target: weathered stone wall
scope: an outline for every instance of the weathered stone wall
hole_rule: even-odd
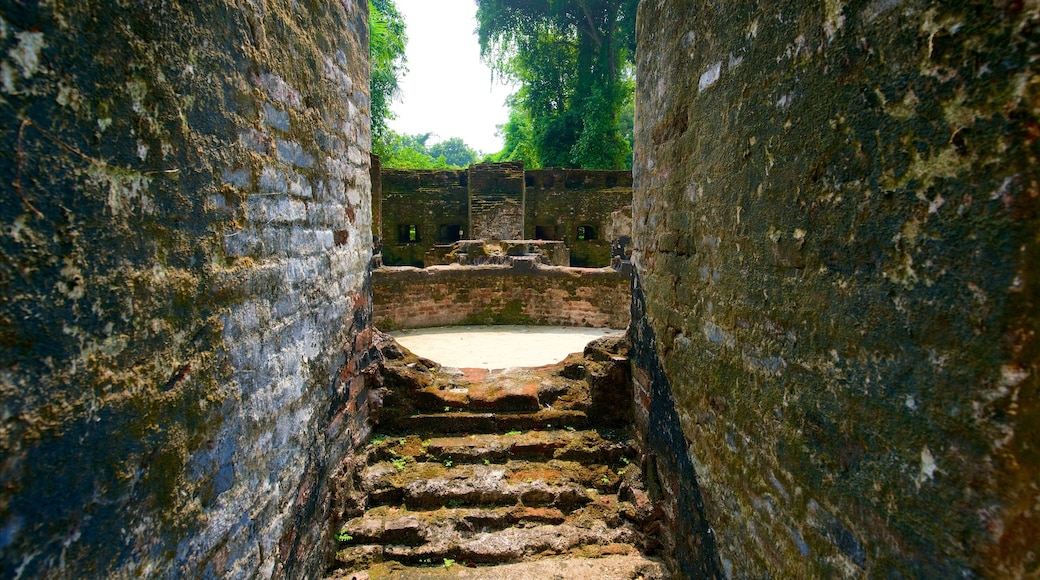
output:
[[[645,301],[647,329],[636,341],[652,344],[639,363],[645,378],[659,362],[671,391],[648,389],[645,410],[674,397],[675,416],[686,441],[657,437],[657,455],[687,454],[695,470],[722,573],[734,577],[1017,577],[1040,574],[1038,347],[1040,268],[1040,186],[1037,179],[1040,90],[1036,66],[1040,11],[1035,2],[801,1],[778,3],[649,0],[640,4],[634,217],[638,302]]]
[[[0,8],[0,178],[2,184],[0,253],[0,567],[5,577],[317,577],[323,569],[329,473],[363,435],[366,396],[360,375],[370,340],[370,244],[367,5],[358,1],[114,2],[6,2]]]
[[[513,265],[495,266],[435,266],[425,269],[409,268],[381,268],[373,272],[374,325],[381,330],[467,324],[524,324],[624,328],[628,325],[630,296],[628,275],[609,268],[586,269],[539,266],[528,260],[517,260]]]
[[[626,237],[631,237],[631,231],[619,232],[613,227],[612,213],[630,206],[632,197],[632,176],[630,171],[599,171],[548,169],[527,171],[527,203],[525,218],[525,233],[529,238],[537,239],[540,231],[548,238],[566,241],[571,250],[571,266],[603,266],[611,263],[612,234],[618,233]]]
[[[469,236],[469,207],[468,170],[445,171],[384,169],[381,175],[382,198],[380,202],[382,210],[382,257],[385,264],[393,266],[423,266],[423,255],[435,245],[451,243],[458,239],[451,236],[454,226],[461,228],[465,238]],[[414,239],[410,239],[410,226],[417,227]]]
[[[534,240],[538,239],[564,241],[571,250],[571,266],[600,267],[611,264],[612,242],[623,237],[628,248],[631,234],[630,218],[616,214],[630,212],[632,193],[632,173],[625,171],[594,171],[559,169],[524,171],[522,163],[476,164],[465,170],[382,170],[380,194],[374,202],[383,221],[375,231],[382,232],[383,263],[393,266],[422,266],[424,254],[436,245],[450,244],[460,239]],[[410,226],[416,226],[415,235],[410,235]]]
[[[469,235],[471,239],[506,240],[523,238],[525,194],[524,167],[522,162],[473,164],[468,170],[469,188]]]

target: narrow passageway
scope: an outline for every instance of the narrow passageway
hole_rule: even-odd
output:
[[[414,354],[384,334],[377,341],[384,359],[378,432],[340,481],[342,515],[337,527],[338,551],[330,577],[356,580],[440,578],[556,578],[610,580],[669,577],[663,563],[654,557],[662,549],[655,530],[661,518],[644,482],[641,454],[633,433],[626,338],[600,329],[566,329],[580,332],[516,327],[507,332],[477,328],[453,335],[443,329],[423,335],[455,346],[460,336],[479,339],[486,348],[508,350],[517,336],[531,335],[546,347],[570,349],[562,338],[579,341],[579,354],[559,355],[557,364],[545,364],[553,348],[529,349],[542,364],[537,368],[450,368]],[[600,336],[586,346],[589,336]]]

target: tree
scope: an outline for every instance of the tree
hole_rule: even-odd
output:
[[[492,162],[523,161],[527,169],[537,169],[542,167],[535,142],[532,123],[529,115],[512,99],[509,119],[506,124],[498,126],[498,134],[504,138],[504,146],[500,152],[485,158]]]
[[[453,137],[447,140],[437,143],[429,147],[429,153],[432,157],[436,158],[444,156],[448,165],[462,168],[470,165],[476,162],[479,158],[479,154],[471,148],[461,138]]]
[[[407,40],[405,23],[393,0],[369,0],[370,47],[371,79],[370,83],[372,151],[384,158],[389,152],[392,137],[387,125],[388,121],[395,117],[389,106],[399,93],[399,79],[407,72],[405,50]]]
[[[454,137],[443,142],[426,146],[433,133],[409,135],[401,135],[389,130],[387,134],[388,143],[385,153],[381,155],[383,167],[403,169],[458,169],[465,168],[479,159],[478,153],[467,145],[461,138]]]
[[[477,0],[478,31],[483,57],[498,74],[514,79],[522,85],[517,97],[517,106],[530,118],[532,138],[542,165],[607,169],[624,167],[631,148],[618,130],[621,112],[633,88],[622,73],[634,54],[636,0]]]

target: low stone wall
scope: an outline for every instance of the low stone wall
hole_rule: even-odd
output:
[[[384,267],[373,272],[375,326],[384,330],[407,328],[471,324],[525,324],[625,328],[629,321],[630,288],[628,274],[610,268],[592,269],[538,266],[525,261],[516,261],[510,266],[440,266],[421,269],[410,267]]]

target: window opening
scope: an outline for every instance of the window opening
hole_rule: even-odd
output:
[[[557,233],[557,228],[554,226],[535,226],[535,239],[542,240],[558,240]]]
[[[440,226],[439,237],[441,243],[452,243],[463,239],[463,235],[464,233],[461,225],[454,224],[450,225],[444,225]]]
[[[399,227],[399,243],[416,243],[421,241],[420,229],[418,225],[414,224],[401,224]]]

